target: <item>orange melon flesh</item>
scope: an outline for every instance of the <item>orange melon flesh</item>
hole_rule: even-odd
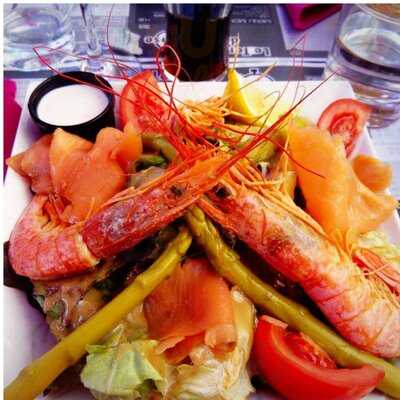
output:
[[[144,307],[145,314],[148,324],[150,337],[161,341],[168,341],[179,347],[172,358],[177,359],[183,359],[190,350],[193,345],[198,344],[199,338],[204,336],[204,342],[214,349],[226,348],[230,345],[234,345],[236,338],[232,300],[227,283],[217,274],[213,270],[207,260],[202,259],[187,260],[182,267],[177,267],[172,276],[167,279],[145,300]]]
[[[346,157],[344,147],[340,138],[333,138],[330,134],[315,127],[309,127],[303,128],[293,127],[290,138],[290,150],[294,159],[303,166],[323,176],[324,178],[318,176],[295,164],[295,168],[298,175],[300,187],[306,200],[307,210],[316,221],[320,223],[328,234],[334,234],[338,231],[344,235],[350,229],[356,234],[363,233],[374,229],[390,216],[397,206],[396,199],[388,195],[374,193],[369,189],[358,179]]]
[[[124,128],[124,135],[121,142],[118,147],[117,152],[116,150],[117,160],[121,166],[126,169],[130,167],[129,162],[133,160],[137,160],[143,152],[143,147],[142,138],[140,134],[134,126],[133,122],[128,122]]]
[[[49,155],[51,170],[51,174],[55,192],[60,194],[75,178],[76,170],[79,166],[81,160],[93,146],[93,143],[73,134],[69,133],[59,128],[55,130],[50,148]]]
[[[132,162],[139,158],[142,152],[142,143],[141,136],[134,130],[132,125],[128,123],[123,132],[114,128],[105,128],[101,130],[97,136],[96,141],[98,145],[102,152],[108,152],[110,159],[116,160],[121,167],[126,172],[130,172],[131,168],[130,167]]]
[[[378,159],[374,157],[365,155],[357,155],[352,161],[352,166],[355,173],[362,183],[370,189],[375,192],[379,192],[384,190],[390,186],[392,179],[392,169],[390,165],[384,163]]]

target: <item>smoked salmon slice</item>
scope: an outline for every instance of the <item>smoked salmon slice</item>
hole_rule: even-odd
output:
[[[50,171],[49,150],[52,139],[52,135],[44,135],[27,150],[7,159],[5,163],[19,174],[30,179],[31,189],[38,194],[48,194],[52,192],[53,188]]]
[[[127,176],[126,172],[132,161],[140,155],[142,148],[136,137],[132,140],[133,133],[125,133],[114,128],[104,128],[97,135],[95,144],[59,129],[55,131],[50,150],[50,160],[52,171],[52,176],[56,193],[60,195],[69,202],[62,215],[62,219],[68,222],[73,223],[84,220],[98,210],[101,205],[125,187]]]
[[[137,159],[142,154],[142,140],[140,135],[135,131],[129,122],[124,128],[124,132],[114,128],[106,128],[100,131],[96,140],[96,145],[104,155],[107,153],[110,159],[117,161],[120,167],[127,173],[131,171],[131,163]]]
[[[126,177],[122,169],[115,160],[110,159],[111,149],[106,129],[101,130],[98,134],[94,145],[79,137],[57,129],[50,150],[50,157],[52,168],[52,176],[54,181],[56,192],[69,202],[61,218],[67,222],[72,223],[84,220],[94,213],[101,205],[124,187],[126,182]]]
[[[57,208],[57,214],[62,221],[72,223],[82,221],[89,217],[101,207],[109,199],[124,188],[133,162],[141,155],[142,149],[141,137],[128,125],[125,132],[112,128],[104,128],[98,134],[94,144],[78,136],[67,132],[60,128],[56,129],[54,133],[42,137],[27,150],[8,159],[7,164],[19,174],[26,178],[30,179],[31,187],[35,193],[53,195],[52,199],[57,199],[57,204],[62,206]]]
[[[179,342],[172,348],[168,348],[165,352],[166,357],[169,363],[174,364],[178,364],[182,362],[187,356],[191,351],[195,347],[204,343],[204,332],[196,335],[190,336]]]
[[[193,347],[201,342],[218,351],[228,351],[233,349],[236,341],[236,331],[234,323],[233,305],[228,285],[212,268],[206,259],[189,259],[180,267],[176,268],[173,274],[160,285],[145,299],[144,310],[148,324],[150,337],[161,341],[159,348],[164,350],[168,347],[177,347],[175,353],[168,349],[167,353],[175,360],[183,360]]]

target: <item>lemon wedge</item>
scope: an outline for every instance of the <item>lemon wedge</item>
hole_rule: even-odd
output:
[[[253,125],[266,127],[271,125],[284,113],[288,110],[289,106],[280,99],[274,106],[277,99],[277,95],[268,95],[265,90],[261,90],[257,81],[250,84],[251,80],[245,78],[234,69],[228,69],[228,79],[224,94],[227,99],[228,106],[232,112],[231,117],[240,122]],[[255,78],[249,78],[254,80]]]

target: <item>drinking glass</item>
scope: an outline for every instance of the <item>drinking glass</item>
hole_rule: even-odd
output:
[[[125,74],[131,74],[139,72],[142,70],[141,66],[137,58],[132,54],[132,50],[137,52],[138,42],[138,37],[128,30],[127,23],[116,25],[112,24],[112,17],[110,20],[110,26],[103,32],[104,27],[96,26],[95,21],[95,4],[89,4],[81,3],[80,6],[85,27],[86,41],[87,46],[86,51],[87,59],[83,60],[80,66],[81,70],[94,73],[108,75],[119,75],[121,71],[113,59],[111,52],[118,61],[129,66],[128,70],[124,69]],[[109,7],[109,14],[106,18],[108,24],[108,18],[115,14],[119,14],[118,5],[113,5]],[[100,31],[105,33],[100,40]],[[106,7],[104,4],[96,7]]]
[[[327,61],[327,67],[326,74],[333,71],[339,76],[349,80],[352,85],[357,97],[362,101],[372,107],[372,115],[369,122],[371,127],[380,127],[388,125],[400,117],[400,6],[393,4],[357,4],[343,6],[338,22],[335,40]]]
[[[102,56],[102,49],[96,30],[94,22],[93,10],[92,9],[93,5],[87,4],[79,4],[85,26],[86,46],[87,46],[86,51],[87,58],[81,62],[81,70],[86,72],[99,73],[112,73],[113,71],[112,65],[103,62],[100,57]]]
[[[221,79],[225,73],[228,65],[228,46],[231,5],[225,4],[166,4],[167,34],[166,43],[174,49],[181,62],[181,70],[178,77],[181,80],[191,80],[195,81]],[[166,50],[163,64],[166,71],[175,76],[178,68],[176,58],[172,51]]]
[[[48,47],[53,49],[57,48],[69,53],[73,52],[75,42],[72,28],[70,16],[73,4],[56,4],[8,4],[4,6],[5,17],[4,22],[4,65],[6,69],[12,69],[28,71],[43,69],[44,66],[38,58],[33,49],[38,46]],[[49,63],[55,67],[60,66],[66,55],[58,51],[53,52],[43,49],[39,50],[40,54],[44,55]]]

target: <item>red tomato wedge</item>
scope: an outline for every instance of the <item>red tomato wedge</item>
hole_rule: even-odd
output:
[[[42,194],[48,194],[52,192],[53,188],[50,171],[49,150],[52,139],[52,135],[44,135],[29,148],[29,149],[6,160],[7,165],[9,166],[21,175],[30,179],[31,188],[35,193]]]
[[[194,344],[198,344],[198,338],[193,336],[203,334],[202,342],[217,350],[232,348],[236,340],[236,331],[234,323],[233,305],[228,284],[212,268],[207,260],[203,259],[188,260],[180,267],[176,268],[173,274],[160,285],[145,299],[144,310],[148,324],[150,337],[162,341],[172,343],[172,347],[182,342],[176,358],[182,359],[189,353]],[[193,338],[182,344],[187,337]]]
[[[134,76],[127,82],[122,91],[120,99],[120,106],[119,113],[120,123],[123,127],[130,121],[138,133],[141,133],[155,125],[154,116],[160,118],[164,115],[168,108],[164,102],[155,94],[150,93],[152,92],[161,95],[157,81],[151,71],[144,71]]]
[[[318,127],[321,129],[327,130],[333,135],[338,135],[343,139],[347,155],[350,154],[371,113],[371,108],[367,105],[359,101],[352,99],[339,99],[330,104],[322,113],[318,122]]]
[[[287,332],[285,340],[290,348],[296,356],[309,361],[313,364],[322,368],[330,368],[334,369],[337,368],[336,363],[329,356],[326,352],[313,342],[305,335],[301,333],[293,332]]]
[[[253,352],[255,362],[260,375],[274,388],[288,399],[305,400],[356,400],[371,392],[384,377],[384,372],[368,365],[355,369],[337,369],[333,362],[326,353],[309,339],[297,333],[291,333],[281,324],[276,324],[262,318],[259,322],[255,334]]]

